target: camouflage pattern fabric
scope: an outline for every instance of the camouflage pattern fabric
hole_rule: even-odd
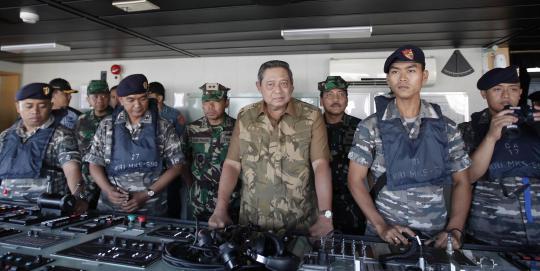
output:
[[[523,193],[511,193],[522,186],[522,177],[508,177],[492,180],[488,179],[486,174],[475,183],[471,208],[468,221],[467,232],[476,239],[494,245],[524,245],[537,246],[540,242],[540,180],[535,178],[529,178],[531,197],[533,219],[533,223],[527,223]],[[475,145],[475,132],[472,127],[471,122],[460,123],[459,128],[463,135],[467,150],[472,154],[478,146]],[[491,120],[489,111],[485,109],[480,117],[479,122],[485,124],[489,124]],[[507,196],[503,195],[506,190]]]
[[[444,229],[447,221],[447,207],[444,200],[443,191],[443,186],[427,186],[395,191],[388,191],[386,187],[382,188],[375,202],[376,207],[387,223],[403,225],[427,234],[434,234]],[[363,120],[358,126],[348,158],[357,163],[370,168],[371,177],[376,179],[386,172],[382,143],[377,126],[377,116],[374,114]],[[471,162],[464,148],[464,143],[455,123],[451,119],[445,118],[448,128],[449,169],[453,173],[469,168]],[[419,116],[414,122],[409,124],[400,116],[395,102],[389,104],[384,115],[384,119],[400,117],[405,129],[409,134],[409,138],[418,138],[422,118],[438,118],[436,112],[428,102],[421,100]],[[368,222],[367,233],[374,234],[373,226]]]
[[[104,167],[111,162],[112,148],[112,137],[113,131],[112,116],[108,116],[100,122],[89,151],[84,157],[85,162],[92,163]],[[158,147],[165,166],[170,169],[171,166],[184,163],[184,156],[181,149],[181,143],[174,129],[168,121],[160,117],[158,121]],[[113,186],[118,186],[128,191],[133,192],[144,191],[154,183],[161,176],[162,172],[153,172],[147,173],[136,172],[117,177],[108,179]],[[165,214],[167,210],[167,194],[165,190],[147,201],[146,205],[137,211],[137,213],[158,216]],[[130,132],[132,138],[135,139],[140,133],[142,125],[152,125],[152,117],[149,111],[146,112],[138,125],[134,126],[130,124],[126,111],[122,111],[118,115],[116,123],[125,123],[126,127]],[[115,206],[107,199],[106,195],[102,191],[98,204],[98,210],[108,211],[110,212],[115,210]]]
[[[75,128],[78,118],[81,114],[81,112],[71,107],[66,107],[65,110],[67,111],[65,116],[61,119],[60,123],[64,126],[69,129],[75,129]]]
[[[163,108],[160,112],[160,116],[170,122],[173,126],[179,138],[184,134],[185,127],[186,121],[184,116],[179,111],[172,107],[163,104]]]
[[[63,195],[69,192],[66,179],[62,170],[62,165],[67,162],[72,161],[80,163],[81,159],[78,149],[76,137],[73,131],[61,125],[59,125],[55,130],[50,141],[47,146],[45,157],[42,167],[42,174],[43,178],[37,179],[24,179],[2,180],[2,193],[0,193],[0,198],[23,198],[29,193],[36,195],[47,191],[47,179],[51,180],[50,192]],[[27,135],[20,120],[15,129],[22,142],[24,142],[34,134],[37,130]],[[0,133],[0,151],[3,147],[4,139],[9,129],[14,129],[10,128]],[[54,118],[50,117],[41,127],[46,128],[54,124]]]
[[[263,228],[276,231],[293,229],[300,230],[306,230],[313,224],[317,217],[317,208],[316,195],[310,157],[310,145],[312,134],[312,127],[318,123],[323,125],[322,114],[318,108],[308,104],[292,98],[290,102],[295,110],[295,115],[285,114],[274,128],[271,121],[263,111],[263,102],[254,103],[243,108],[238,115],[240,158],[241,156],[241,176],[242,180],[240,214],[240,224],[247,224],[251,223],[259,225]]]
[[[80,116],[79,117],[75,130],[78,136],[77,139],[80,153],[83,157],[90,150],[90,146],[96,131],[101,120],[112,113],[112,108],[108,107],[105,115],[99,117],[95,115],[94,110],[87,111]],[[81,169],[83,179],[85,183],[85,194],[92,209],[96,208],[98,198],[100,194],[100,189],[99,188],[92,178],[89,171],[89,167],[87,162],[83,162]]]
[[[349,191],[347,178],[349,167],[349,163],[348,154],[351,147],[355,131],[360,119],[346,114],[343,115],[342,122],[334,124],[326,124],[327,129],[328,141],[331,157],[331,164],[333,195],[332,207],[334,215],[333,220],[334,228],[348,234],[363,234],[365,226],[365,219],[363,214]]]
[[[222,171],[222,167],[226,157],[231,137],[235,122],[235,119],[225,114],[223,122],[219,125],[215,126],[211,126],[205,117],[203,117],[189,124],[187,128],[182,148],[185,152],[185,156],[190,163],[193,183],[190,189],[190,197],[189,204],[191,205],[194,216],[199,220],[203,221],[207,221],[215,209],[220,176]]]

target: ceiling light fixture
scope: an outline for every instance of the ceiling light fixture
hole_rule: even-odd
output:
[[[0,46],[0,51],[15,53],[30,53],[47,52],[70,51],[71,47],[55,43],[37,43],[33,44],[28,44],[8,45],[4,45]]]
[[[126,12],[136,12],[143,11],[160,9],[160,7],[152,3],[147,0],[129,0],[127,1],[114,1],[113,0],[112,5]]]
[[[295,40],[318,39],[339,39],[362,38],[367,38],[371,36],[372,30],[372,26],[356,26],[354,27],[344,27],[322,28],[299,29],[281,30],[281,36],[286,40]]]
[[[28,23],[33,24],[40,20],[38,19],[40,18],[38,14],[32,11],[28,10],[21,10],[19,15],[21,20],[25,23]]]

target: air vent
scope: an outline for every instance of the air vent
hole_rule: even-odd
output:
[[[359,81],[349,81],[349,86],[387,86],[387,82],[386,79],[382,78],[363,78]]]

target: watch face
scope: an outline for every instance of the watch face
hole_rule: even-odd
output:
[[[155,193],[153,190],[148,190],[147,194],[149,197],[153,197]]]
[[[331,218],[332,216],[332,212],[330,210],[326,210],[324,213],[324,216],[327,218]]]

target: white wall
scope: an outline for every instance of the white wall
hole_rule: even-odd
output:
[[[21,64],[11,62],[1,61],[0,62],[0,72],[4,72],[19,73],[19,74],[23,72],[23,65]]]
[[[391,52],[389,51],[376,52],[295,55],[214,57],[135,60],[34,64],[23,64],[23,84],[42,81],[47,82],[53,78],[58,77],[64,78],[70,82],[74,88],[87,84],[89,80],[99,79],[100,71],[108,71],[108,82],[111,86],[118,83],[111,75],[109,70],[112,64],[120,64],[123,69],[123,75],[142,73],[146,75],[150,81],[160,81],[167,90],[167,103],[173,104],[173,92],[180,93],[199,92],[198,87],[205,82],[219,82],[232,89],[230,93],[233,96],[248,92],[256,92],[255,84],[257,71],[260,65],[267,60],[278,59],[286,61],[290,64],[294,77],[295,92],[317,91],[317,82],[324,80],[327,75],[329,66],[329,58],[386,58]],[[446,76],[440,72],[453,52],[451,49],[425,50],[425,56],[437,58],[437,81],[434,86],[425,88],[426,91],[438,91],[442,92],[465,91],[469,93],[469,112],[475,112],[485,108],[485,103],[476,88],[476,82],[482,74],[482,50],[478,48],[459,49],[475,71],[472,75],[457,78]],[[79,107],[79,99],[76,95],[72,100],[72,106]]]

